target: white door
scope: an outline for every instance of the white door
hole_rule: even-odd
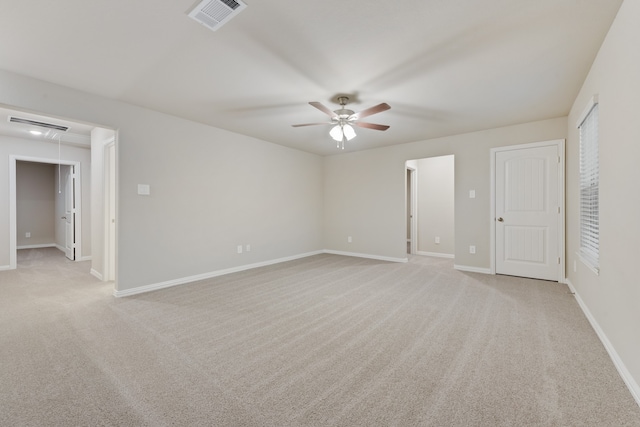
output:
[[[65,220],[65,256],[71,260],[75,260],[75,197],[74,193],[75,189],[75,185],[74,166],[70,166],[65,169],[64,177],[65,187],[65,216],[63,217]]]
[[[560,263],[559,236],[561,217],[560,213],[559,168],[559,150],[556,144],[537,147],[509,149],[495,152],[495,265],[496,273],[510,275],[558,281],[560,277]]]

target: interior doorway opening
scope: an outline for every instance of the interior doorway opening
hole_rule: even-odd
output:
[[[44,214],[51,217],[53,231],[43,231],[44,239],[32,245],[25,244],[31,237],[31,232],[21,228],[20,248],[55,247],[63,251],[68,258],[75,261],[82,256],[82,200],[80,162],[25,156],[11,155],[9,161],[10,192],[9,196],[10,214],[10,268],[17,268],[18,232],[18,213],[20,213],[23,221],[28,221],[32,227],[47,229],[44,218],[39,218],[34,206],[28,206],[35,201],[29,201],[25,196],[24,205],[18,197],[18,178],[22,177],[22,181],[27,181],[29,176],[24,170],[39,165],[53,165],[57,174],[53,174],[49,188],[44,190],[42,194],[51,193],[51,206],[47,207],[46,197],[41,197],[38,203],[38,209],[52,212]],[[41,184],[35,181],[32,185],[21,181],[21,188],[34,190]],[[30,218],[24,219],[28,213]]]
[[[441,156],[409,160],[405,163],[406,181],[407,254],[432,256],[446,258],[454,258],[455,249],[454,234],[454,219],[455,208],[454,204],[455,188],[455,160],[454,155]]]

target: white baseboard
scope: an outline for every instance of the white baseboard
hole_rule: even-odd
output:
[[[619,356],[617,352],[587,306],[582,299],[569,279],[565,278],[564,280],[573,294],[580,307],[607,351],[618,372],[638,405],[640,406],[640,386],[633,377]]]
[[[324,251],[317,251],[276,259],[252,264],[235,267],[187,277],[177,279],[120,291],[115,289],[114,294],[115,297],[121,297],[130,296],[176,286],[220,276],[280,263],[290,261],[315,255],[322,254]]]
[[[90,261],[92,260],[92,256],[84,256],[77,260],[78,261]]]
[[[64,247],[57,244],[54,246],[59,250],[66,253],[66,249]]]
[[[435,257],[443,258],[454,259],[454,254],[438,253],[422,251],[417,251],[416,253],[417,255]]]
[[[26,249],[36,249],[45,248],[56,247],[56,245],[52,243],[48,244],[44,244],[28,245],[17,246],[16,248],[17,250]]]
[[[103,277],[101,273],[100,273],[96,270],[92,268],[91,267],[90,274],[92,275],[102,281],[103,281]]]
[[[0,271],[10,270],[14,269],[9,265],[3,265],[5,266],[0,266]]]
[[[233,273],[280,263],[325,253],[345,256],[349,256],[373,259],[385,261],[407,263],[408,258],[395,258],[364,254],[326,250],[321,250],[312,252],[251,264],[211,272],[167,281],[120,291],[115,289],[114,294],[115,297],[124,297],[153,291],[194,282]],[[100,274],[92,270],[92,274],[97,277],[101,278]]]
[[[338,255],[355,257],[372,259],[377,260],[392,262],[407,263],[409,258],[397,258],[382,256],[368,254],[356,253],[340,251],[328,250],[324,250],[323,253]]]
[[[459,271],[470,272],[486,274],[491,274],[491,269],[489,268],[484,268],[468,266],[458,265],[454,264],[454,269]]]

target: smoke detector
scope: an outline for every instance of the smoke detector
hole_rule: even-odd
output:
[[[188,16],[201,24],[214,31],[215,31],[230,20],[248,6],[240,0],[202,0],[190,13],[189,11]]]

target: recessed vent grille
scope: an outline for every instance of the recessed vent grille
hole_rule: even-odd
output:
[[[245,8],[246,4],[239,0],[204,0],[197,5],[188,15],[190,17],[205,26],[215,31],[227,22]]]
[[[41,127],[49,129],[52,129],[65,132],[68,131],[69,127],[50,123],[36,121],[17,117],[9,116],[9,122],[17,123],[35,126]]]

